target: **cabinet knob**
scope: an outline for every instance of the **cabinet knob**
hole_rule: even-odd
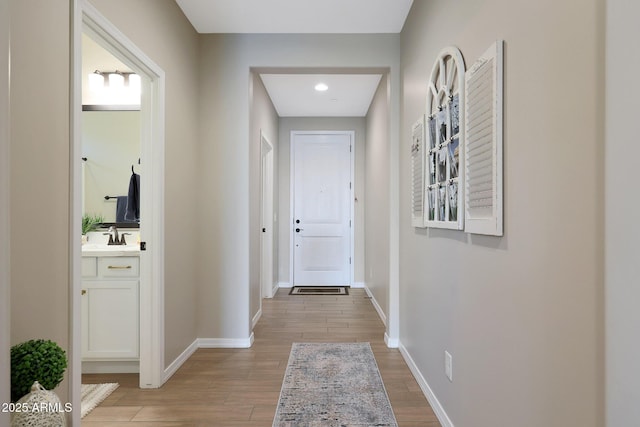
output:
[[[88,292],[84,289],[81,290],[81,295],[84,295]]]

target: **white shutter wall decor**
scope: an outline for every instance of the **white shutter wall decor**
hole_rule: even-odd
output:
[[[465,177],[465,231],[469,233],[503,236],[503,212],[502,189],[503,162],[502,155],[503,51],[503,41],[496,41],[468,71],[465,80],[466,101],[465,114],[466,128],[465,151],[466,170]]]
[[[461,52],[455,47],[451,46],[443,49],[438,56],[433,66],[429,81],[426,102],[425,132],[428,145],[425,151],[426,158],[424,196],[425,223],[427,227],[444,228],[462,230],[464,226],[464,185],[464,161],[465,93],[464,89],[465,75],[465,66]]]
[[[424,162],[425,156],[424,152],[425,146],[425,126],[424,115],[412,126],[411,137],[412,137],[411,152],[411,192],[412,226],[417,227],[424,227]]]

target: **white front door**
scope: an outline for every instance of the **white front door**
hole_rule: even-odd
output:
[[[305,133],[301,132],[292,132],[293,172],[293,222],[292,226],[293,240],[293,284],[297,286],[314,285],[350,285],[351,277],[351,261],[352,171],[352,132]]]

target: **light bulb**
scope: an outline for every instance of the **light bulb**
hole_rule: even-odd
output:
[[[88,77],[88,81],[89,89],[92,91],[96,92],[101,90],[104,89],[104,77],[100,72],[96,70],[95,72],[89,74]]]

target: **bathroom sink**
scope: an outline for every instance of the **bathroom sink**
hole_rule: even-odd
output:
[[[82,251],[83,255],[96,256],[106,255],[111,256],[118,256],[131,255],[139,252],[139,244],[117,245],[109,245],[101,243],[87,243],[82,246]]]

